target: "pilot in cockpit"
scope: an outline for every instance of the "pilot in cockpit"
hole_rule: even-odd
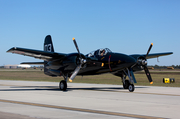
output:
[[[103,49],[104,50],[100,51],[100,55],[103,56],[105,54],[105,50]]]

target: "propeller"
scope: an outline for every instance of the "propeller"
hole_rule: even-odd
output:
[[[147,62],[146,65],[143,65],[144,69],[145,72],[148,79],[151,85],[152,84],[153,84],[152,78],[149,71],[147,67]],[[152,42],[149,48],[145,57],[145,61],[146,59],[146,58],[148,55],[153,45],[153,44]]]
[[[146,56],[141,59],[138,60],[137,63],[132,66],[133,67],[137,64],[143,67],[146,75],[151,85],[152,84],[153,84],[152,78],[149,71],[147,67],[147,58],[146,58],[148,55],[153,45],[153,43],[150,44],[152,45],[150,45],[148,50]]]
[[[148,79],[151,85],[152,84],[153,84],[152,78],[148,68],[147,67],[147,62],[143,65],[142,65],[144,68],[144,70]],[[153,45],[153,43],[150,44],[152,45],[150,45],[146,55],[145,58],[146,61],[146,58],[151,50],[151,49]]]
[[[72,38],[75,46],[77,50],[79,55],[80,63],[76,68],[71,76],[70,75],[69,81],[72,82],[72,81],[76,76],[84,63],[86,63],[86,60],[82,58],[82,57],[77,44],[75,38]]]

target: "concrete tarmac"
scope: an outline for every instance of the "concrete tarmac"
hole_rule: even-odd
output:
[[[37,119],[77,119],[81,118],[92,119],[120,119],[118,118],[124,119],[139,118],[150,119],[155,118],[153,119],[168,118],[175,119],[179,118],[180,100],[180,88],[171,87],[141,86],[134,86],[136,87],[134,92],[130,92],[127,90],[123,89],[122,85],[112,85],[92,84],[68,83],[68,91],[60,91],[58,88],[59,83],[55,82],[47,82],[25,81],[20,81],[0,80],[0,119],[7,119],[12,117],[16,119]]]

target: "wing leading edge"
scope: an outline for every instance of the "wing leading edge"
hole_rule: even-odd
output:
[[[60,53],[52,52],[37,50],[22,48],[16,47],[14,47],[10,49],[6,52],[9,52],[22,55],[27,56],[33,57],[39,59],[46,60],[44,61],[49,61],[53,59],[57,59],[62,58],[66,56],[66,54]]]
[[[135,59],[139,59],[138,58],[143,56],[144,58],[146,56],[146,60],[147,59],[156,58],[162,56],[170,55],[174,53],[172,52],[167,52],[163,53],[156,53],[148,54],[147,57],[146,54],[142,54],[142,55],[137,54],[129,55],[135,58]]]
[[[149,59],[158,57],[163,56],[170,55],[174,53],[172,52],[168,52],[164,53],[156,53],[150,54],[145,58]]]

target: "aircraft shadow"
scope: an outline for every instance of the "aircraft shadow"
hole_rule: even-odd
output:
[[[10,87],[10,89],[0,89],[0,91],[35,91],[40,90],[55,91],[60,91],[58,87],[56,86],[12,86],[14,87]],[[116,92],[122,90],[127,90],[129,89],[125,89],[122,87],[90,87],[84,88],[86,87],[80,88],[74,88],[68,87],[66,91],[62,91],[65,92],[76,90],[82,90],[97,91],[107,91]],[[136,87],[137,88],[149,88],[147,87],[138,87],[140,86]]]

